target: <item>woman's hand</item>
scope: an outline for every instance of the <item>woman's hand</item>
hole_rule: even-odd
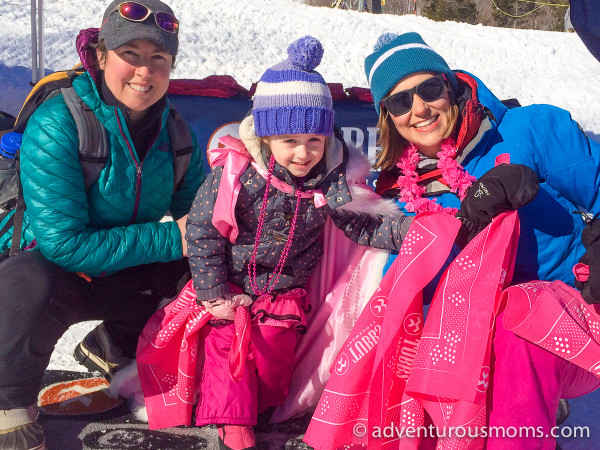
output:
[[[462,247],[489,224],[495,216],[505,211],[514,210],[526,205],[534,199],[539,190],[539,182],[534,171],[526,165],[518,164],[501,164],[489,170],[468,189],[465,197],[462,201],[460,209],[456,215],[463,223],[457,238],[457,244]]]
[[[487,225],[491,222],[492,218],[503,212],[520,208],[533,200],[539,191],[539,182],[534,171],[526,165],[518,164],[501,164],[491,169],[476,181],[468,190],[465,197],[462,201],[460,210],[457,216],[479,224]]]
[[[182,217],[176,221],[180,230],[182,239],[182,253],[183,251],[182,257],[187,257],[187,251],[186,230],[186,224],[188,216],[187,213],[186,215]]]
[[[252,300],[251,297],[245,294],[224,294],[223,296],[214,298],[213,299],[201,302],[202,306],[212,315],[217,318],[231,320],[233,320],[235,315],[235,308],[242,306],[248,306],[252,304]]]

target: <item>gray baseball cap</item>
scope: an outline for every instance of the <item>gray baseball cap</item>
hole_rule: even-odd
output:
[[[140,39],[151,41],[165,50],[172,55],[176,55],[178,50],[178,29],[174,32],[169,32],[164,30],[157,25],[155,13],[163,12],[174,16],[172,9],[167,5],[159,0],[135,0],[135,2],[148,8],[152,12],[143,22],[138,22],[126,19],[119,12],[119,5],[127,2],[124,0],[114,0],[107,8],[104,14],[102,25],[100,29],[98,39],[103,40],[107,49],[113,50],[131,41]]]

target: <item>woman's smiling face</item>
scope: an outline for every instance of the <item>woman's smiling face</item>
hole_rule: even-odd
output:
[[[417,94],[413,94],[413,102],[412,109],[404,115],[395,116],[390,114],[397,131],[402,137],[416,145],[420,152],[429,157],[436,157],[443,139],[451,125],[451,119],[450,112],[452,107],[446,87],[441,98],[432,102],[425,102]],[[418,72],[404,78],[389,92],[388,96],[410,89],[436,74],[427,72]]]
[[[101,52],[97,51],[100,69],[104,71],[104,76],[108,87],[115,97],[130,110],[131,118],[135,122],[137,118],[142,117],[146,110],[164,96],[168,88],[172,62],[172,56],[167,52],[150,41],[144,40],[134,40],[114,50],[109,50],[103,59]]]

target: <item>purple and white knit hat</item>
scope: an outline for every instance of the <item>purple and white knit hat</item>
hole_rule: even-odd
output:
[[[258,137],[286,134],[308,134],[329,135],[333,133],[334,114],[331,95],[329,88],[321,75],[314,70],[319,64],[323,55],[323,47],[317,39],[311,36],[304,36],[291,44],[288,48],[288,58],[282,62],[268,69],[259,80],[253,100],[253,112],[255,131]]]

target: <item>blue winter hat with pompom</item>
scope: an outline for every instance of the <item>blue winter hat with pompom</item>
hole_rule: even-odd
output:
[[[400,80],[409,75],[418,72],[443,73],[455,93],[458,89],[457,78],[443,58],[423,41],[421,36],[415,32],[410,32],[399,35],[392,33],[386,33],[380,36],[371,54],[365,59],[365,70],[377,113],[380,114],[380,100],[389,93]]]
[[[317,39],[311,36],[304,36],[291,44],[288,48],[288,58],[282,62],[268,69],[259,80],[253,99],[253,112],[255,131],[259,137],[287,134],[313,134],[330,136],[333,132],[334,114],[331,95],[329,88],[321,75],[314,70],[319,64],[323,55],[323,47]]]

